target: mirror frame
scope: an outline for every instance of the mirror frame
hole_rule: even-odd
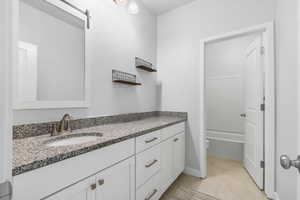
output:
[[[18,63],[19,62],[15,62],[13,69],[13,110],[21,110],[42,109],[48,109],[71,108],[88,108],[90,105],[90,80],[89,76],[90,72],[89,66],[87,62],[87,27],[87,20],[86,16],[75,9],[66,4],[59,0],[42,0],[48,3],[84,21],[84,59],[85,82],[84,100],[74,101],[18,101],[17,98],[16,72]],[[18,16],[14,23],[19,27],[19,12]],[[16,61],[19,59],[18,55],[14,55]],[[19,35],[17,35],[18,40],[17,45],[19,40]],[[18,4],[19,2],[22,0],[18,0]],[[19,4],[17,7],[19,8]]]

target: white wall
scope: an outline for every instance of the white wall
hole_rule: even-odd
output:
[[[232,142],[226,141],[226,142],[218,140],[210,140],[210,144],[208,149],[207,152],[209,156],[214,156],[227,159],[234,160],[242,162],[243,160],[244,145],[241,143]],[[209,169],[212,166],[208,166]]]
[[[276,85],[277,89],[277,114],[276,125],[277,133],[276,172],[277,192],[281,200],[296,200],[297,180],[298,173],[295,169],[285,170],[281,167],[279,161],[280,155],[287,154],[294,160],[297,156],[297,81],[299,78],[297,75],[297,34],[298,36],[297,28],[298,24],[297,19],[297,0],[281,1],[283,0],[276,0],[276,42],[277,70],[276,68],[277,75],[276,79],[277,81]]]
[[[112,0],[72,0],[75,4],[84,9],[86,8],[90,9],[91,15],[91,29],[87,31],[87,62],[91,69],[91,90],[92,96],[91,103],[91,107],[87,109],[72,109],[42,110],[14,111],[14,122],[15,124],[53,120],[57,120],[61,118],[64,113],[69,113],[76,118],[90,116],[96,116],[116,114],[132,112],[140,112],[157,110],[157,92],[156,73],[148,73],[136,70],[134,64],[136,56],[146,59],[156,64],[156,17],[152,15],[142,7],[138,15],[129,15],[125,9],[114,4]],[[118,69],[134,73],[138,75],[144,85],[137,87],[113,84],[111,78],[111,69]]]
[[[7,65],[7,60],[3,59],[5,58],[4,54],[5,50],[5,46],[1,45],[0,48],[0,83],[1,81],[0,87],[0,91],[2,92],[6,92],[6,90],[5,86],[7,86],[8,85],[4,82],[5,80],[5,72]],[[4,158],[5,152],[4,144],[5,144],[4,140],[5,136],[5,132],[2,131],[5,124],[3,124],[3,120],[4,120],[6,116],[5,114],[4,116],[2,111],[5,109],[5,101],[4,103],[1,97],[0,99],[0,111],[1,109],[0,116],[0,148],[0,158]],[[5,6],[1,6],[0,9],[0,23],[1,27],[4,27],[6,22],[5,20],[7,19],[5,15]],[[5,181],[4,180],[4,169],[5,163],[4,159],[0,159],[0,183]],[[0,40],[1,44],[4,42],[6,38],[4,37],[6,37],[5,33],[3,29],[1,29],[0,34]]]
[[[11,119],[12,115],[11,110],[11,84],[10,86],[11,78],[11,65],[10,58],[11,54],[10,50],[10,41],[11,37],[10,26],[10,15],[11,1],[5,0],[1,1],[0,12],[0,72],[0,126],[0,183],[1,183],[11,178],[11,156],[10,154],[12,145],[11,136],[12,127],[11,124]]]
[[[199,119],[199,87],[199,72],[200,40],[204,38],[247,27],[271,21],[274,19],[274,0],[227,0],[223,1],[215,0],[198,0],[187,5],[167,13],[158,17],[158,47],[157,58],[159,69],[158,77],[161,82],[161,99],[160,106],[162,110],[168,110],[187,111],[189,115],[189,137],[187,140],[187,166],[196,170],[200,170],[199,161],[200,150],[199,146],[200,134]]]
[[[244,119],[240,117],[240,114],[245,112],[244,105],[244,76],[245,50],[254,39],[256,37],[252,35],[251,36],[241,37],[233,39],[211,43],[206,45],[205,53],[206,57],[206,86],[207,126],[207,130],[229,132],[237,134],[243,134],[244,130]]]

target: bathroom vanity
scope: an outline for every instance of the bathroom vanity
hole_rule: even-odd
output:
[[[74,130],[71,134],[80,136],[90,133],[101,133],[98,139],[80,144],[70,144],[61,143],[57,145],[48,145],[58,141],[52,138],[62,137],[60,136],[51,137],[50,135],[46,135],[17,139],[14,140],[14,164],[13,175],[14,193],[13,200],[38,200],[42,199],[53,200],[158,200],[167,189],[183,171],[185,166],[185,124],[186,118],[173,116],[153,116],[145,119],[121,123],[106,124],[79,129]]]
[[[33,124],[27,124],[14,126],[13,141],[13,200],[157,200],[183,171],[185,167],[185,122],[187,118],[187,113],[154,112],[129,114],[119,116],[101,117],[85,119],[71,120],[70,115],[65,115],[63,119],[71,122],[58,124],[54,122]],[[18,65],[14,67],[13,88],[13,106],[15,111],[34,110],[46,109],[45,116],[54,111],[48,109],[59,109],[76,108],[85,109],[90,106],[92,95],[102,96],[106,90],[97,87],[97,91],[91,91],[91,65],[87,62],[93,48],[86,48],[92,43],[91,35],[93,31],[88,32],[87,28],[91,28],[89,10],[83,13],[61,0],[21,0],[18,5],[20,24],[18,47]],[[138,94],[136,90],[113,85],[112,89],[117,90],[113,98],[123,94],[134,97],[143,95]],[[113,78],[113,82],[103,82],[103,85],[120,83]],[[67,125],[67,133],[62,132]],[[142,91],[148,92],[145,86]],[[122,106],[128,106],[123,101]],[[129,74],[124,72],[121,76]],[[121,89],[130,93],[125,93]]]

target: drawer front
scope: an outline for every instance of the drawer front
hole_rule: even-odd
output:
[[[136,138],[136,153],[139,153],[159,143],[160,143],[161,139],[161,134],[160,130],[141,136]]]
[[[159,186],[160,182],[160,173],[158,173],[154,176],[145,184],[138,190],[137,191],[136,196],[136,200],[159,200],[161,195],[161,191]]]
[[[162,140],[165,140],[174,136],[177,135],[177,134],[185,131],[185,124],[183,121],[182,123],[176,124],[168,127],[161,130],[161,134]]]
[[[138,188],[142,185],[148,180],[155,174],[160,170],[161,161],[160,154],[160,147],[161,146],[157,145],[139,154],[136,158],[136,187]]]

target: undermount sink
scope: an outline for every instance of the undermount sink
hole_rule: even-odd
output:
[[[104,135],[100,133],[83,133],[81,134],[77,134],[60,136],[53,139],[51,139],[45,142],[45,144],[49,147],[58,147],[74,145],[78,145],[95,141]]]

